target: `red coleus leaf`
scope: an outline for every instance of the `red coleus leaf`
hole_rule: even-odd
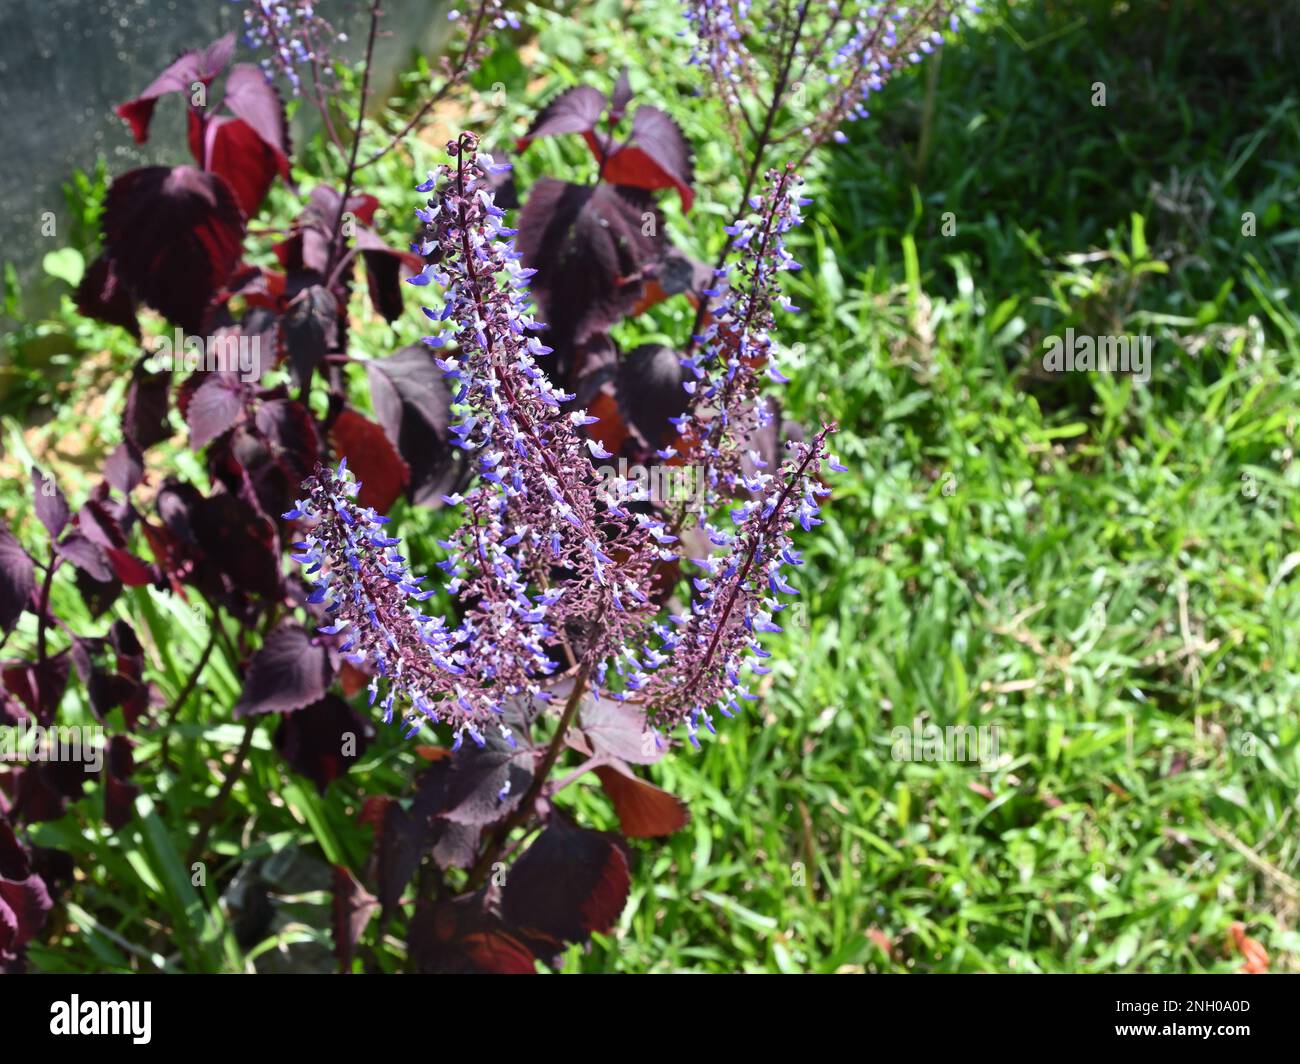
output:
[[[220,175],[228,184],[245,216],[252,217],[260,207],[279,169],[279,161],[276,154],[245,121],[224,116],[212,116],[205,123],[200,141],[200,121],[194,112],[189,112],[190,146],[197,162],[207,171]]]
[[[205,49],[185,52],[169,66],[137,97],[118,106],[115,112],[129,124],[136,142],[143,143],[147,140],[149,127],[156,102],[163,95],[174,92],[190,95],[196,83],[208,85],[224,70],[234,52],[235,34],[230,33],[215,41]]]
[[[334,675],[334,668],[328,650],[296,623],[283,621],[268,637],[249,663],[242,695],[234,710],[236,718],[253,714],[294,712],[315,703],[323,698]]]
[[[375,733],[373,724],[336,695],[327,694],[323,699],[283,717],[274,737],[274,746],[294,770],[309,778],[323,795],[329,783],[345,774],[363,755]]]
[[[291,179],[289,155],[291,150],[289,134],[284,105],[273,83],[259,67],[252,64],[242,63],[233,66],[226,80],[223,106],[249,127],[274,154],[280,176],[288,183]]]
[[[606,106],[606,96],[598,90],[589,86],[576,86],[563,92],[548,103],[537,116],[527,133],[517,141],[516,150],[523,151],[536,137],[572,133],[590,134],[595,128]]]
[[[274,86],[258,67],[248,64],[236,64],[227,78],[223,106],[232,115],[204,115],[193,109],[188,114],[188,139],[191,152],[204,169],[220,174],[230,184],[245,215],[251,217],[261,205],[276,174],[292,185],[289,157],[289,133],[283,104]]]
[[[332,890],[332,925],[336,956],[340,963],[340,971],[347,972],[355,948],[378,905],[377,899],[362,886],[347,868],[336,864],[333,869]]]
[[[116,273],[135,296],[187,331],[200,333],[204,310],[239,261],[244,233],[243,216],[230,186],[219,176],[187,166],[174,167],[146,167],[123,174],[114,181],[107,195],[103,224],[105,243]]]
[[[153,583],[153,576],[149,568],[138,558],[126,551],[114,548],[105,548],[114,575],[122,584],[129,587],[146,586]]]
[[[557,941],[584,942],[594,933],[607,933],[621,913],[626,902],[630,881],[628,861],[623,842],[615,835],[578,827],[556,811],[545,829],[510,867],[501,899],[502,915],[508,925]]]
[[[110,256],[101,253],[87,269],[74,294],[74,301],[78,310],[82,315],[102,322],[122,326],[138,341],[140,334],[135,302],[126,285],[117,274]]]
[[[623,763],[613,763],[596,767],[595,772],[615,808],[623,835],[636,838],[665,836],[683,828],[689,821],[689,813],[684,803],[672,794],[637,776]]]
[[[33,561],[9,530],[4,522],[0,520],[0,630],[7,633],[30,602],[35,586]]]
[[[603,177],[607,182],[651,190],[675,188],[680,195],[684,212],[689,212],[693,203],[693,156],[684,135],[675,121],[660,109],[650,106],[640,106],[634,115],[629,142],[614,148],[604,162]]]
[[[335,450],[347,459],[348,465],[362,485],[356,501],[360,507],[372,507],[379,513],[385,513],[402,494],[410,481],[410,469],[380,426],[352,409],[342,411],[331,427],[330,438]]]

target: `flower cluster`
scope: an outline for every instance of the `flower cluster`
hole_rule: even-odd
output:
[[[311,65],[322,76],[328,74],[330,67],[329,54],[333,41],[346,41],[346,35],[337,33],[329,22],[317,13],[313,0],[247,0],[244,8],[245,40],[252,48],[266,50],[261,66],[270,78],[280,74],[288,81],[297,96],[301,91],[301,76],[297,68]]]
[[[304,485],[307,493],[283,518],[306,523],[308,530],[292,555],[316,584],[307,601],[322,608],[328,623],[319,630],[340,638],[339,651],[346,660],[371,672],[370,701],[375,703],[381,679],[388,684],[383,706],[385,724],[391,722],[398,707],[414,732],[424,720],[453,725],[458,745],[465,733],[481,745],[486,729],[494,726],[509,739],[504,714],[509,701],[541,693],[535,678],[554,668],[546,655],[548,595],[529,596],[522,589],[506,603],[494,601],[477,604],[457,627],[422,612],[421,606],[435,591],[421,588],[424,577],[413,577],[397,548],[401,540],[384,533],[388,519],[355,502],[360,485],[342,462],[337,473],[320,467]],[[503,571],[499,583],[509,586],[520,583]]]
[[[439,167],[418,189],[433,195],[417,214],[426,227],[417,250],[434,261],[410,282],[422,286],[434,281],[443,291],[442,307],[423,309],[437,330],[423,342],[448,354],[434,358],[453,388],[458,421],[450,428],[454,443],[474,455],[480,480],[466,495],[448,500],[465,507],[467,519],[447,565],[455,589],[492,549],[506,549],[520,571],[548,584],[557,570],[567,577],[553,592],[555,609],[588,629],[584,656],[598,661],[636,628],[649,605],[648,589],[656,561],[671,554],[661,521],[643,514],[633,514],[601,496],[591,459],[612,457],[578,430],[597,420],[566,406],[574,397],[554,387],[536,360],[551,352],[536,336],[542,327],[532,316],[527,281],[534,271],[522,268],[502,211],[495,204],[490,176],[504,167],[477,149],[477,141],[468,133],[447,147],[456,165]]]
[[[740,703],[757,697],[746,688],[741,672],[763,675],[770,671],[760,660],[770,656],[760,643],[762,633],[783,631],[774,618],[786,606],[778,596],[799,594],[783,575],[786,566],[800,566],[803,560],[790,539],[790,528],[796,520],[805,531],[820,523],[818,498],[830,493],[817,479],[824,463],[836,471],[844,468],[827,456],[826,439],[833,427],[825,426],[810,444],[793,444],[794,454],[776,475],[759,471],[744,479],[743,488],[750,496],[731,511],[732,530],[710,528],[708,541],[722,552],[695,561],[703,573],[693,581],[696,596],[691,606],[655,628],[663,646],[642,653],[646,671],[630,675],[629,684],[647,704],[647,717],[658,727],[670,728],[684,722],[690,741],[696,745],[700,725],[713,732],[712,708],[729,718],[741,710]]]
[[[774,307],[797,313],[797,308],[780,294],[780,274],[801,268],[785,246],[785,234],[802,221],[801,208],[811,202],[798,194],[802,181],[788,168],[767,173],[767,191],[751,199],[754,217],[740,219],[727,229],[735,262],[719,271],[709,292],[712,319],[681,360],[684,370],[684,387],[692,398],[686,412],[674,420],[680,436],[675,448],[703,471],[708,504],[736,494],[749,443],[772,417],[767,405],[758,395],[761,372],[778,382],[786,381],[775,364],[773,347]]]
[[[843,140],[842,124],[868,116],[870,99],[898,69],[917,62],[943,43],[942,26],[956,32],[960,25],[959,8],[979,12],[976,0],[930,0],[926,3],[801,0],[796,3],[770,1],[761,7],[745,0],[684,0],[686,18],[695,39],[692,61],[708,70],[735,126],[751,121],[742,109],[736,86],[742,81],[759,99],[771,99],[771,116],[784,109],[798,115],[806,98],[815,93],[817,112],[795,128],[782,131],[767,127],[762,138],[768,144],[797,134],[808,152],[829,138]],[[767,43],[760,53],[746,51],[742,37],[751,30],[762,30]]]
[[[464,133],[447,147],[453,162],[433,170],[418,188],[430,198],[417,212],[424,228],[414,248],[429,263],[409,283],[442,293],[437,305],[423,308],[433,330],[424,339],[452,391],[452,443],[466,451],[478,476],[474,486],[445,500],[463,511],[462,525],[442,546],[448,592],[459,598],[463,619],[455,627],[420,611],[430,592],[409,571],[381,516],[357,507],[352,478],[318,470],[289,518],[313,523],[294,556],[319,583],[309,600],[326,610],[325,633],[342,637],[341,653],[373,673],[372,701],[385,683],[385,720],[399,708],[415,728],[423,720],[447,723],[480,743],[514,700],[544,703],[563,666],[593,692],[644,704],[657,727],[684,724],[693,741],[699,725],[711,727],[710,707],[729,713],[747,696],[739,672],[782,607],[775,595],[792,592],[781,568],[800,563],[788,540],[791,523],[817,524],[818,474],[826,457],[826,429],[778,472],[745,472],[734,433],[758,423],[741,406],[756,393],[755,371],[769,360],[773,303],[780,301],[777,274],[794,266],[782,236],[799,219],[798,178],[773,173],[768,192],[754,200],[758,218],[732,227],[738,265],[719,278],[718,315],[704,332],[690,387],[698,399],[679,424],[711,471],[710,503],[745,494],[727,531],[702,523],[711,545],[698,560],[692,606],[660,623],[650,589],[662,565],[678,561],[676,526],[657,515],[625,509],[591,461],[612,457],[582,431],[594,422],[537,365],[551,351],[539,339],[524,269],[503,212],[494,202],[492,177],[503,168]]]
[[[696,41],[688,63],[707,69],[726,106],[726,112],[733,124],[732,135],[736,137],[735,118],[741,106],[741,88],[752,85],[753,76],[750,70],[750,54],[742,42],[749,18],[752,0],[686,0],[683,12]]]

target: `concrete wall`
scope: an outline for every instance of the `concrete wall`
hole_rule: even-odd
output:
[[[110,176],[143,164],[190,162],[184,138],[183,106],[178,96],[162,100],[157,109],[148,145],[135,146],[126,125],[111,112],[115,105],[141,91],[179,52],[208,44],[224,32],[242,29],[242,3],[217,0],[0,0],[0,119],[3,123],[0,171],[0,259],[15,263],[24,282],[40,282],[40,258],[64,243],[41,235],[41,212],[54,211],[60,236],[66,235],[68,214],[62,187],[75,169],[91,170],[99,154],[106,157]],[[447,30],[446,0],[385,0],[376,68],[379,100],[416,50],[431,51],[440,46]],[[364,48],[369,6],[364,0],[319,0],[317,8],[351,39],[340,49],[345,56],[357,58]],[[236,61],[256,60],[240,36]],[[39,291],[30,293],[33,301],[41,302]]]

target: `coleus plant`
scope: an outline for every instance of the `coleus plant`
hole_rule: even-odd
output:
[[[235,713],[246,736],[213,808],[205,811],[188,855],[197,859],[265,716],[278,718],[275,748],[323,791],[355,764],[375,735],[369,715],[348,701],[367,688],[381,715],[448,741],[415,747],[430,762],[407,797],[371,796],[362,815],[376,833],[367,869],[335,868],[334,929],[341,966],[348,968],[376,909],[381,929],[408,917],[408,956],[414,969],[527,970],[614,924],[627,893],[629,848],[620,836],[579,827],[554,802],[558,791],[594,771],[627,838],[665,835],[687,822],[683,804],[636,773],[684,736],[692,742],[755,697],[744,677],[764,673],[762,633],[777,630],[789,567],[801,563],[789,525],[815,525],[829,426],[805,438],[759,390],[763,374],[779,380],[773,338],[781,272],[795,267],[782,239],[799,218],[799,182],[790,166],[767,170],[765,191],[754,194],[788,98],[775,90],[765,119],[741,118],[757,137],[745,159],[742,203],[712,270],[670,245],[654,195],[674,192],[688,212],[695,196],[692,154],[677,124],[661,109],[633,103],[626,73],[609,96],[582,85],[553,99],[518,142],[576,132],[594,156],[592,184],[541,178],[529,189],[514,232],[503,224],[509,172],[466,134],[448,146],[453,162],[422,182],[421,234],[408,250],[394,249],[375,232],[377,202],[359,189],[362,171],[394,148],[485,54],[489,33],[516,25],[499,0],[482,0],[461,18],[462,45],[416,115],[377,150],[361,153],[371,57],[381,13],[373,2],[351,140],[337,135],[326,26],[308,3],[248,4],[251,42],[270,49],[263,67],[232,63],[233,39],[182,56],[119,113],[142,140],[160,98],[184,96],[193,165],[142,168],[115,180],[103,215],[104,249],[77,293],[82,311],[140,334],[137,311],[147,305],[221,355],[253,340],[271,354],[251,376],[206,363],[176,389],[142,357],[132,372],[121,436],[98,492],[58,543],[80,534],[103,552],[67,550],[87,600],[106,610],[124,583],[147,583],[207,602],[212,633],[188,685],[164,713],[143,681],[139,645],[120,621],[96,647],[116,651],[117,672],[86,663],[81,641],[52,656],[44,642],[57,543],[38,592],[30,556],[6,530],[0,541],[3,623],[34,612],[42,635],[36,659],[5,672],[7,710],[26,700],[51,717],[69,657],[129,732],[141,722],[166,731],[217,645],[245,679]],[[245,264],[250,221],[276,179],[292,180],[285,111],[270,72],[315,106],[344,167],[340,186],[319,185],[273,248],[278,269]],[[373,417],[351,403],[348,306],[359,259],[373,311],[393,322],[403,313],[403,279],[441,293],[426,342],[364,364]],[[439,619],[421,611],[430,595],[388,531],[385,514],[400,496],[418,505],[458,507],[462,526],[440,545],[453,612]],[[693,508],[643,500],[593,467],[617,456],[693,467],[703,486]],[[154,486],[151,516],[138,511],[131,495],[148,477],[147,450],[169,437],[173,402],[206,462],[208,491],[170,475]],[[679,345],[619,350],[610,330],[676,293],[695,303],[695,326]],[[803,3],[774,23],[785,57],[814,62],[803,28],[817,23]],[[0,912],[0,946],[16,960],[45,910],[38,902],[19,923]],[[14,843],[0,873],[14,884],[57,862]],[[126,550],[136,526],[154,557],[148,566]],[[886,60],[920,28],[880,36]],[[129,739],[109,781],[129,788]],[[570,749],[582,760],[565,777],[550,779]],[[285,547],[305,569],[284,571]],[[837,59],[830,77],[856,77]],[[778,465],[783,434],[793,455]]]
[[[798,179],[776,171],[739,240],[745,260],[732,292],[720,276],[716,317],[695,368],[689,413],[678,420],[696,429],[688,448],[710,488],[695,528],[702,545],[691,603],[661,617],[653,581],[660,564],[677,559],[683,523],[629,508],[625,483],[601,493],[591,461],[611,455],[580,430],[597,421],[544,374],[538,363],[551,355],[527,288],[533,277],[495,200],[492,176],[502,168],[468,132],[447,146],[454,163],[431,173],[418,189],[430,194],[418,249],[432,261],[409,283],[441,289],[442,306],[423,308],[435,330],[423,341],[453,390],[454,444],[469,454],[478,480],[447,500],[465,512],[440,564],[461,610],[453,620],[427,615],[422,604],[436,592],[411,572],[385,517],[359,501],[362,487],[346,468],[318,467],[286,519],[304,525],[295,558],[318,585],[308,598],[325,622],[318,629],[349,664],[370,671],[369,694],[388,724],[401,715],[411,736],[430,724],[451,731],[450,753],[426,770],[409,809],[386,801],[379,812],[378,905],[390,913],[421,865],[467,869],[452,897],[418,894],[410,946],[417,967],[521,970],[613,925],[628,888],[627,853],[618,837],[580,827],[553,804],[557,792],[587,771],[597,771],[628,834],[662,835],[684,823],[684,809],[630,768],[661,757],[679,725],[690,740],[753,697],[743,675],[766,673],[760,634],[776,630],[783,595],[796,594],[782,570],[803,563],[790,540],[790,526],[816,524],[828,425],[775,472],[745,468],[735,430],[763,417],[750,364],[768,356],[779,274],[795,265],[783,237],[799,219]],[[354,878],[343,878],[346,933],[345,956],[364,924],[365,893]],[[506,871],[503,856],[516,828],[543,828]],[[548,778],[569,743],[586,757],[560,782]],[[724,526],[705,516],[732,495],[744,496]]]

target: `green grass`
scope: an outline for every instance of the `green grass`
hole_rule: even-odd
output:
[[[1223,971],[1241,964],[1225,950],[1228,924],[1243,920],[1280,969],[1300,968],[1298,639],[1300,318],[1292,307],[1300,246],[1300,96],[1292,79],[1300,47],[1268,4],[1074,2],[998,5],[936,63],[893,83],[849,143],[817,160],[793,297],[806,311],[788,320],[786,413],[806,423],[837,419],[842,461],[824,526],[805,538],[804,615],[772,644],[776,669],[763,703],[696,754],[679,752],[650,773],[691,806],[692,825],[668,840],[635,844],[633,896],[615,932],[567,956],[568,971]],[[365,794],[402,792],[414,766],[409,748],[384,735],[357,770],[322,797],[287,773],[262,732],[214,840],[224,863],[195,888],[179,857],[242,732],[228,716],[239,683],[218,653],[182,717],[168,770],[153,738],[136,750],[148,809],[116,837],[103,832],[93,792],[70,821],[36,829],[36,841],[73,849],[81,872],[72,931],[30,951],[41,970],[247,966],[217,893],[243,864],[281,852],[362,866],[369,834],[355,820]],[[505,124],[575,79],[604,85],[625,62],[642,97],[669,106],[699,149],[699,204],[688,219],[666,198],[673,238],[702,257],[718,247],[737,184],[712,105],[688,98],[673,0],[654,0],[625,20],[614,3],[595,3],[585,39],[541,13],[540,58],[497,57],[481,88],[506,84]],[[1045,338],[1071,328],[1155,338],[1151,381],[1083,374],[1053,378],[1035,369]],[[173,698],[207,638],[203,623],[176,601],[142,592],[129,614],[147,623],[154,682]],[[916,722],[997,727],[994,764],[895,761],[892,730]],[[320,896],[287,890],[303,907],[256,951],[264,961],[287,943],[321,943],[329,923]],[[410,203],[409,176],[394,159],[371,178],[399,230]],[[580,153],[553,142],[529,149],[520,177],[580,165]],[[414,336],[415,322],[358,329],[359,349],[377,356]],[[613,827],[612,813],[593,779],[566,792],[588,822]],[[683,334],[685,309],[668,305],[623,337]],[[406,512],[398,520],[424,545],[440,519]],[[1242,212],[1255,212],[1257,236],[1242,236]],[[1107,107],[1091,106],[1094,83],[1107,85]],[[76,629],[79,599],[66,594],[66,616]],[[893,943],[889,956],[867,934],[876,929]],[[604,56],[606,73],[584,69],[588,56]]]

